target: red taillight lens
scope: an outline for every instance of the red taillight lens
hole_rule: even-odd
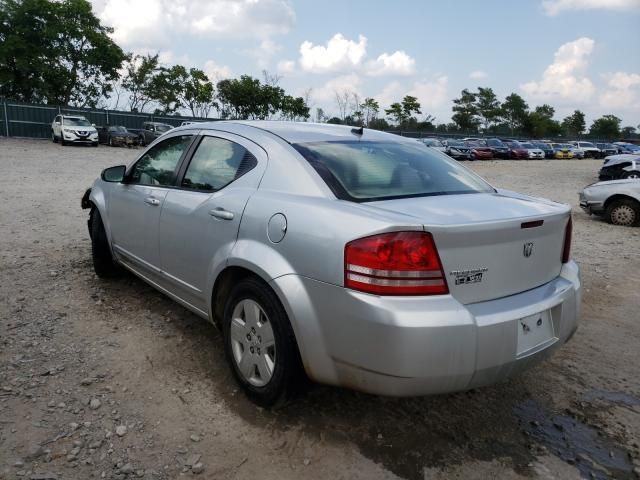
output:
[[[570,255],[572,236],[572,219],[570,216],[565,229],[565,233],[563,249],[562,258],[562,263],[568,263],[570,259]]]
[[[345,247],[345,286],[355,290],[382,295],[436,295],[449,293],[448,288],[438,253],[431,234],[423,232],[395,232],[371,236],[349,242]]]

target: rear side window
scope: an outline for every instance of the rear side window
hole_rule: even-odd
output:
[[[181,184],[183,188],[208,191],[220,190],[255,167],[257,163],[256,158],[242,146],[228,140],[220,138],[205,136],[195,152],[187,169]]]
[[[398,142],[335,141],[298,144],[293,145],[313,167],[332,190],[339,199],[359,202],[408,197],[493,192],[494,189],[480,178],[451,160],[446,159],[424,146]]]

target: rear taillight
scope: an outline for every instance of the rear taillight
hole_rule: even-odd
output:
[[[570,255],[572,236],[572,219],[570,216],[565,229],[564,243],[563,248],[562,259],[562,263],[568,263],[570,259]]]
[[[436,295],[449,293],[439,256],[431,234],[423,232],[394,232],[365,237],[348,243],[345,247],[345,286],[352,289],[380,295]]]

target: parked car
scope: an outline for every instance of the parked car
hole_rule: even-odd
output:
[[[51,127],[51,140],[55,143],[59,143],[63,146],[69,144],[87,144],[98,147],[98,133],[96,129],[84,116],[61,115],[56,116],[53,121]]]
[[[603,216],[609,222],[615,225],[628,226],[636,226],[640,225],[640,180],[637,178],[632,179],[605,181],[599,182],[585,187],[579,195],[580,206],[588,213]]]
[[[614,143],[618,148],[620,154],[636,154],[640,153],[640,146],[631,143],[623,142],[614,142]]]
[[[444,153],[446,153],[446,148],[440,140],[436,138],[423,138],[419,140],[425,145],[429,147]]]
[[[575,148],[577,150],[583,155],[579,158],[600,158],[601,152],[599,148],[591,142],[581,141],[575,141],[571,143]]]
[[[510,159],[510,151],[509,147],[500,140],[496,138],[491,138],[486,140],[486,145],[492,149],[493,158]]]
[[[640,178],[640,155],[628,154],[617,154],[605,158],[603,165],[599,172],[599,180],[608,180],[634,178]]]
[[[550,143],[551,147],[554,149],[555,155],[554,155],[556,159],[570,159],[574,158],[574,154],[573,150],[570,145],[566,144]]]
[[[173,126],[164,123],[154,122],[143,122],[143,129],[138,132],[139,144],[143,146],[147,145],[151,143],[157,138],[172,129],[173,129]]]
[[[543,150],[537,147],[533,144],[529,142],[520,142],[520,146],[528,151],[528,159],[545,159],[545,154]]]
[[[619,149],[616,145],[609,143],[597,143],[596,145],[600,150],[600,158],[604,158],[611,155],[615,155],[620,153]]]
[[[218,325],[231,371],[242,389],[259,405],[273,405],[296,388],[304,371],[314,381],[385,395],[416,396],[476,388],[514,375],[557,350],[576,331],[582,290],[578,266],[570,259],[571,207],[491,187],[473,172],[407,138],[373,130],[303,123],[234,121],[198,124],[171,130],[129,165],[106,168],[84,196],[81,204],[88,209],[94,269],[100,277],[114,276],[121,265],[200,316]]]
[[[470,141],[466,142],[471,149],[471,160],[489,160],[493,158],[493,150],[488,146],[484,140],[478,140],[476,141]]]
[[[99,142],[105,144],[112,146],[127,146],[129,147],[138,145],[139,141],[138,135],[128,131],[126,127],[122,126],[103,126],[99,127],[96,127],[98,132]]]
[[[510,140],[502,140],[509,148],[509,155],[511,159],[529,159],[529,153],[527,149],[522,147],[518,141]]]
[[[550,143],[544,142],[539,142],[535,141],[537,142],[531,142],[534,146],[535,147],[543,151],[544,153],[544,157],[548,159],[556,158],[555,157],[555,152]]]
[[[457,160],[473,160],[471,153],[471,149],[469,145],[465,142],[458,140],[446,140],[445,145],[445,153],[453,158]]]

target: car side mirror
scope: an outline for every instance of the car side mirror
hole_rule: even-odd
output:
[[[60,121],[56,121],[55,123],[56,125],[60,125],[62,123]]]
[[[92,127],[94,127],[95,129],[96,125],[95,123],[94,123],[92,123]]]
[[[126,171],[126,166],[122,165],[120,166],[116,166],[104,169],[101,174],[101,179],[106,182],[117,183],[123,181]]]

